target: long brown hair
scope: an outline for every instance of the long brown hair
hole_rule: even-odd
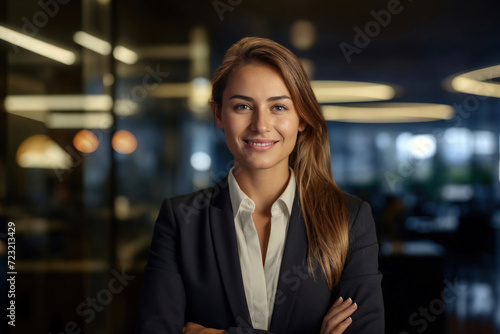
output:
[[[264,64],[272,66],[280,72],[289,91],[300,120],[306,123],[305,131],[299,132],[296,145],[289,158],[289,163],[295,173],[298,187],[299,201],[307,232],[309,252],[308,261],[309,272],[314,276],[313,259],[319,264],[328,284],[331,289],[339,282],[346,259],[348,248],[348,222],[347,211],[343,192],[337,186],[331,173],[330,158],[330,148],[326,123],[316,98],[310,85],[309,79],[302,65],[298,59],[291,51],[270,39],[251,37],[242,39],[229,48],[220,66],[216,71],[212,83],[212,103],[214,112],[221,113],[222,97],[228,80],[231,75],[244,65],[252,64]]]

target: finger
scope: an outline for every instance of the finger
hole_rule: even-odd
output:
[[[337,327],[340,323],[344,321],[349,317],[356,311],[358,307],[356,303],[354,303],[347,308],[341,312],[332,317],[327,323],[328,324],[327,329],[326,327],[327,332],[332,330]]]
[[[193,323],[191,322],[187,322],[183,327],[183,334],[189,333],[188,332],[190,328]]]
[[[336,307],[340,305],[344,301],[342,297],[340,296],[332,305],[327,312],[327,314],[331,311]]]
[[[329,310],[325,316],[323,320],[322,327],[320,332],[321,334],[326,333],[326,328],[329,320],[334,317],[334,316],[348,307],[352,304],[352,299],[350,298],[344,301],[340,296],[334,303]]]
[[[342,311],[348,307],[352,305],[353,301],[351,298],[349,298],[345,300],[340,304],[335,306],[332,305],[332,307],[328,312],[325,317],[326,318],[330,318],[334,316]]]
[[[330,308],[329,310],[333,309],[334,307],[339,305],[343,302],[343,298],[340,296],[334,303]]]
[[[324,322],[325,326],[324,331],[325,333],[329,333],[337,327],[340,323],[344,321],[349,317],[356,311],[358,307],[356,303],[353,303],[353,304],[331,317],[327,318],[324,319]]]
[[[202,328],[202,326],[197,324],[193,322],[187,322],[183,327],[183,334],[191,333],[194,330],[201,326]]]
[[[352,322],[352,318],[350,317],[349,317],[346,319],[337,326],[330,334],[339,334],[343,333]]]

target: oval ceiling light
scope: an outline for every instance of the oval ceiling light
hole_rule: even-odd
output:
[[[321,81],[315,80],[310,83],[319,103],[332,103],[355,102],[363,102],[389,100],[396,96],[396,88],[390,85],[384,84],[366,82],[348,81]]]
[[[109,111],[113,105],[113,100],[111,96],[102,94],[96,95],[88,94],[90,95],[10,95],[5,98],[5,107],[8,113],[13,113],[20,111],[65,111],[74,110],[97,111]]]
[[[366,104],[361,104],[345,106],[322,106],[323,115],[327,121],[336,121],[362,123],[396,123],[419,122],[435,121],[439,120],[450,119],[454,116],[454,109],[448,105],[424,103],[368,103]]]
[[[500,84],[490,81],[493,79],[500,77],[500,65],[493,66],[467,72],[451,76],[444,80],[443,84],[445,88],[451,91],[484,96],[500,98]]]
[[[350,81],[322,80],[312,80],[311,86],[319,103],[365,102],[389,100],[393,98],[397,95],[398,87],[392,85],[366,82]],[[162,98],[183,98],[201,94],[195,99],[202,102],[204,106],[207,105],[207,100],[210,96],[211,90],[211,84],[206,78],[197,78],[190,83],[167,83],[159,84],[153,91],[149,92],[149,97]]]

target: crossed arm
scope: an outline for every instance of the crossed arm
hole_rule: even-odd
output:
[[[176,333],[193,334],[243,333],[263,334],[272,332],[247,328],[232,327],[227,329],[219,329],[207,328],[199,324],[189,322],[185,323],[186,298],[182,279],[177,262],[178,240],[178,229],[173,212],[171,200],[165,200],[156,223],[142,290],[136,329],[136,334]],[[344,296],[345,300],[337,298],[324,317],[320,334],[359,333],[384,333],[384,316],[380,284],[381,276],[378,270],[378,245],[376,237],[375,228],[369,205],[363,201],[358,207],[350,229],[350,247],[347,262],[337,291],[339,296]]]
[[[324,318],[320,334],[339,334],[344,333],[345,329],[352,323],[352,319],[350,315],[357,310],[357,304],[349,298],[345,300],[340,296],[331,307]],[[187,322],[183,328],[183,334],[218,334],[231,333],[230,331],[208,328],[192,322]],[[271,332],[259,330],[258,333],[271,333]]]

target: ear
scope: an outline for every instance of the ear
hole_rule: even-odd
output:
[[[299,124],[298,131],[301,132],[305,129],[307,124],[302,119]]]
[[[221,118],[221,111],[218,105],[214,103],[212,105],[212,110],[216,123],[219,128],[224,129],[224,125]]]

